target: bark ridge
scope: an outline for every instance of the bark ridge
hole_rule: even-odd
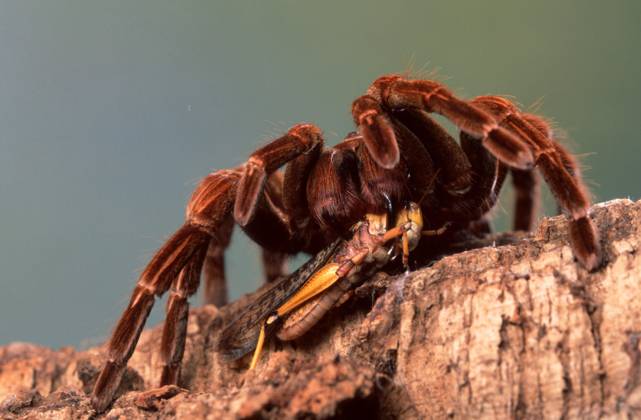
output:
[[[336,418],[370,414],[382,418],[551,418],[641,417],[641,286],[641,201],[616,200],[593,206],[591,216],[600,231],[606,260],[603,268],[590,274],[575,262],[567,242],[567,220],[561,216],[543,220],[537,231],[508,245],[482,247],[442,258],[431,266],[399,277],[377,276],[357,290],[353,299],[334,311],[302,340],[291,344],[270,343],[257,370],[248,372],[242,363],[228,364],[212,350],[225,319],[252,297],[248,295],[220,310],[212,306],[191,311],[180,387],[170,386],[144,393],[157,385],[160,367],[158,348],[161,332],[158,326],[145,331],[131,360],[117,400],[105,416],[129,418]],[[0,348],[0,418],[93,418],[88,394],[103,361],[102,346],[83,351],[66,348],[57,351],[25,343],[14,343]]]

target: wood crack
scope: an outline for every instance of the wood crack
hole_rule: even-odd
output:
[[[581,300],[582,306],[590,321],[590,331],[598,363],[598,372],[596,372],[596,378],[599,383],[599,389],[600,397],[599,406],[600,408],[599,417],[604,416],[605,392],[605,384],[607,377],[603,363],[601,328],[602,317],[601,312],[602,304],[599,303],[591,293],[587,284],[588,280],[584,275],[579,281],[570,283],[570,290],[573,296]]]
[[[630,361],[630,365],[624,387],[624,393],[617,398],[617,413],[624,410],[628,411],[628,415],[634,414],[638,416],[641,412],[641,407],[628,405],[628,400],[633,391],[638,387],[641,382],[641,351],[639,348],[639,344],[641,340],[641,332],[637,331],[627,331],[626,334],[628,338],[623,347],[624,352],[628,355]]]

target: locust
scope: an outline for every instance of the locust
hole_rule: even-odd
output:
[[[338,239],[309,260],[293,273],[263,292],[224,327],[216,346],[217,351],[229,360],[237,360],[253,351],[249,368],[254,369],[257,365],[266,342],[274,336],[282,341],[291,341],[302,337],[334,307],[348,298],[352,291],[398,255],[402,254],[404,266],[407,266],[409,253],[417,246],[422,235],[433,235],[442,233],[443,229],[422,231],[423,220],[420,208],[416,203],[409,203],[396,214],[395,220],[389,220],[394,216],[389,214],[369,214],[352,228],[352,236],[347,239]]]

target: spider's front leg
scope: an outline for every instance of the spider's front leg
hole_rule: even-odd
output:
[[[460,146],[449,133],[431,118],[425,111],[417,109],[405,109],[392,112],[393,120],[397,126],[396,133],[408,165],[411,176],[409,182],[420,193],[416,199],[429,219],[429,223],[435,228],[451,222],[466,225],[471,222],[485,224],[481,219],[495,204],[508,169],[476,139],[461,131]],[[420,179],[427,171],[428,175],[426,179]]]
[[[481,139],[484,146],[503,161],[513,167],[521,169],[528,169],[532,167],[534,159],[529,147],[522,139],[499,126],[493,116],[473,105],[456,97],[443,85],[437,82],[428,80],[409,80],[395,75],[379,77],[369,88],[367,94],[355,100],[352,107],[353,119],[363,134],[368,150],[381,166],[389,165],[377,150],[382,147],[396,142],[392,131],[388,129],[388,120],[384,117],[387,111],[409,108],[419,109],[440,114],[447,118],[463,131],[476,138]]]
[[[287,163],[302,155],[315,149],[322,141],[321,131],[315,126],[310,124],[300,124],[291,128],[287,134],[259,149],[251,155],[244,167],[238,190],[238,196],[234,209],[234,217],[240,226],[246,226],[252,218],[257,207],[258,200],[263,190],[268,176]]]
[[[483,96],[474,99],[473,103],[493,114],[500,121],[502,126],[526,140],[535,157],[535,163],[542,173],[560,208],[570,216],[570,241],[576,257],[588,270],[595,270],[600,264],[602,259],[598,233],[588,214],[590,203],[586,187],[581,178],[577,163],[571,154],[566,151],[560,144],[552,140],[553,134],[549,124],[542,118],[531,114],[521,113],[515,105],[507,99],[496,96]],[[527,186],[523,185],[522,194]]]
[[[531,231],[535,224],[540,203],[540,182],[536,173],[532,170],[525,170],[511,169],[511,175],[512,183],[514,190],[515,198],[513,222],[513,230],[518,231]]]
[[[289,129],[287,133],[252,153],[247,162],[239,171],[240,176],[233,206],[233,215],[228,216],[230,233],[223,239],[211,241],[203,269],[205,287],[204,302],[220,306],[227,303],[226,283],[224,273],[224,252],[228,245],[234,219],[250,237],[261,246],[265,279],[270,283],[284,274],[287,256],[301,250],[296,239],[291,237],[301,232],[292,225],[294,219],[287,205],[287,176],[283,177],[277,170],[286,163],[291,162],[290,166],[300,160],[313,162],[322,146],[321,130],[310,124],[298,124]],[[200,193],[194,192],[190,209],[196,212],[209,205],[208,193],[205,189]],[[304,190],[305,184],[305,174],[296,172],[290,178]]]

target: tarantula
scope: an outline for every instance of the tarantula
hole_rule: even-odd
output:
[[[353,101],[352,113],[357,129],[336,146],[324,150],[321,131],[312,124],[296,124],[286,134],[254,152],[246,163],[236,168],[216,171],[204,178],[194,192],[187,206],[186,221],[155,254],[140,276],[129,303],[118,323],[108,344],[108,359],[95,385],[92,402],[98,410],[104,410],[110,403],[155,299],[171,288],[161,346],[163,368],[160,384],[177,384],[184,347],[188,312],[187,299],[197,291],[202,270],[205,278],[205,301],[221,305],[226,301],[223,257],[235,223],[262,248],[266,277],[269,282],[283,274],[283,264],[287,256],[301,252],[315,254],[341,237],[349,237],[352,226],[364,220],[367,214],[393,214],[410,202],[416,202],[425,217],[425,228],[436,229],[447,224],[463,229],[484,226],[483,218],[494,205],[506,175],[510,170],[516,193],[515,230],[530,230],[534,222],[538,190],[534,167],[539,168],[561,208],[570,218],[570,242],[578,260],[589,270],[596,269],[601,261],[598,235],[588,216],[589,200],[574,157],[554,140],[549,124],[541,117],[521,112],[511,101],[497,96],[483,96],[467,101],[458,98],[442,84],[429,80],[410,80],[393,74],[376,79],[364,95]],[[435,112],[449,119],[460,131],[460,146],[430,115]]]

